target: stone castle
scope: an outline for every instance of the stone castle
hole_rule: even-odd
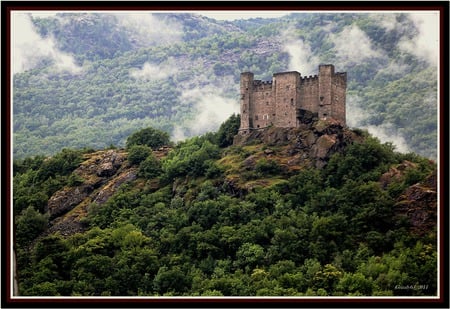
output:
[[[318,75],[303,77],[296,71],[277,73],[273,75],[272,81],[254,80],[254,74],[250,72],[241,73],[240,86],[240,92],[241,98],[240,109],[241,120],[239,134],[243,135],[247,134],[252,130],[262,129],[270,126],[281,127],[298,127],[304,114],[309,112],[314,114],[321,119],[331,118],[346,126],[346,98],[347,76],[346,72],[334,72],[334,65],[319,65],[319,71]]]

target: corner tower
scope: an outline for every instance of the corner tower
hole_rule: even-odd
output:
[[[319,71],[318,80],[319,84],[318,113],[319,117],[325,119],[330,117],[338,121],[345,126],[346,122],[346,111],[345,107],[346,103],[346,91],[347,77],[346,73],[335,73],[333,64],[329,64],[325,65],[319,65]]]
[[[253,128],[253,124],[252,120],[253,114],[252,103],[253,97],[252,92],[253,94],[253,88],[254,74],[250,72],[241,73],[240,84],[240,117],[241,121],[240,126],[239,133],[243,134],[247,134]]]

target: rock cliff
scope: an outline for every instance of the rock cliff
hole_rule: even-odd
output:
[[[291,165],[299,164],[298,165],[321,168],[325,166],[331,155],[342,150],[354,141],[360,139],[356,133],[343,126],[338,122],[332,119],[325,120],[309,119],[309,121],[304,121],[299,128],[289,128],[271,127],[263,129],[250,131],[252,133],[245,135],[236,135],[234,141],[234,145],[244,146],[259,143],[263,143],[269,146],[281,146],[285,145],[285,155],[289,156]]]
[[[67,236],[83,230],[82,220],[85,216],[89,205],[93,203],[101,205],[107,201],[123,183],[136,179],[137,171],[136,167],[129,166],[127,159],[127,153],[122,150],[105,150],[85,155],[85,160],[73,173],[73,177],[77,177],[78,181],[77,185],[68,186],[54,193],[48,201],[47,210],[50,216],[51,222],[47,233],[52,233],[58,231],[63,235]]]
[[[406,218],[410,225],[410,231],[418,235],[424,235],[433,231],[433,229],[437,227],[437,207],[438,203],[437,194],[437,174],[436,171],[423,181],[408,187],[398,199],[394,209],[397,216]]]

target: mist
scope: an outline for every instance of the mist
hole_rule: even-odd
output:
[[[336,53],[337,61],[346,65],[358,64],[369,58],[378,58],[385,57],[383,52],[374,48],[370,39],[360,28],[354,25],[344,27],[342,32],[330,35],[330,39],[335,45],[334,49]]]
[[[176,126],[172,133],[172,139],[175,141],[179,141],[191,136],[201,135],[207,132],[217,131],[221,124],[224,122],[234,113],[238,114],[240,110],[240,106],[238,100],[225,96],[221,90],[211,86],[207,86],[201,89],[197,88],[196,89],[186,90],[182,93],[181,100],[192,104],[196,115],[194,119],[186,121],[182,126]]]
[[[317,74],[317,67],[320,62],[317,56],[312,53],[310,45],[302,39],[296,38],[293,34],[295,29],[287,29],[281,33],[281,40],[286,42],[283,47],[283,51],[287,52],[289,55],[289,62],[288,69],[291,71],[298,71],[304,76]]]
[[[413,13],[409,14],[409,18],[411,19],[418,30],[418,34],[411,40],[404,40],[400,42],[399,47],[404,50],[427,62],[431,65],[436,66],[439,58],[439,17],[438,13],[428,12],[422,12],[420,13]]]
[[[130,74],[133,78],[141,80],[154,80],[163,79],[173,75],[177,73],[178,71],[175,61],[170,57],[165,63],[157,64],[152,64],[146,61],[141,69],[134,69],[130,70]]]
[[[118,18],[119,25],[126,28],[129,32],[131,36],[139,46],[144,47],[176,43],[182,41],[183,33],[183,28],[181,24],[173,21],[168,21],[160,17],[160,15],[156,13],[140,12],[129,12],[125,13],[111,13]]]
[[[379,139],[382,143],[391,142],[395,147],[396,151],[403,153],[407,153],[411,151],[405,139],[401,134],[397,132],[396,128],[390,124],[383,124],[378,126],[372,125],[366,125],[364,121],[368,118],[368,114],[361,106],[361,101],[358,96],[352,95],[348,95],[346,105],[347,116],[346,114],[347,121],[347,125],[350,127],[362,129],[367,130],[371,134]]]
[[[57,71],[67,71],[73,74],[77,74],[81,72],[82,68],[75,64],[74,58],[70,55],[59,50],[56,46],[55,41],[52,37],[42,38],[37,32],[31,20],[31,15],[27,13],[12,12],[11,16],[12,20],[11,24],[12,28],[11,35],[12,51],[11,55],[12,69],[13,74],[23,72],[34,68],[46,60],[51,60],[53,64],[53,68]]]

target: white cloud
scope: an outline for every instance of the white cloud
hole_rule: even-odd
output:
[[[400,48],[426,61],[432,65],[436,65],[438,61],[439,51],[439,14],[436,12],[420,12],[409,14],[410,19],[413,21],[418,30],[417,36],[410,40],[402,40],[399,44]]]
[[[49,59],[53,61],[54,68],[59,71],[68,71],[75,74],[80,73],[82,68],[76,65],[72,56],[59,50],[56,46],[54,39],[52,37],[42,38],[36,31],[30,19],[30,13],[14,12],[11,14],[12,18],[12,29],[11,33],[12,49],[12,72],[15,73],[22,72],[33,68],[44,60]]]
[[[224,96],[220,89],[212,87],[208,87],[200,89],[195,89],[187,90],[182,93],[181,100],[188,103],[192,103],[196,115],[194,119],[185,123],[184,126],[188,129],[185,131],[180,127],[175,127],[173,134],[172,132],[173,139],[177,141],[185,138],[188,136],[194,136],[203,134],[207,132],[217,131],[221,124],[229,118],[234,113],[239,113],[240,107],[238,101]]]
[[[136,69],[130,70],[130,75],[134,78],[144,80],[154,80],[163,79],[168,77],[177,73],[178,69],[173,59],[171,57],[167,62],[157,65],[146,62],[140,70]]]
[[[383,57],[382,52],[378,50],[373,47],[371,41],[367,35],[357,25],[351,25],[344,28],[342,32],[330,36],[331,41],[334,43],[338,63],[339,62],[358,64],[368,58]]]
[[[311,48],[306,42],[293,36],[293,29],[287,29],[281,33],[282,42],[286,42],[283,47],[283,50],[289,54],[289,70],[300,72],[303,76],[317,74],[317,68],[320,63],[320,59],[312,53]]]
[[[401,134],[397,132],[396,128],[392,124],[384,123],[378,126],[372,125],[365,125],[363,124],[367,119],[369,115],[362,107],[362,100],[358,97],[354,95],[348,95],[347,98],[346,107],[347,113],[346,117],[348,126],[367,130],[371,134],[379,139],[382,143],[391,142],[395,147],[396,151],[406,153],[411,151],[405,139]]]
[[[168,21],[160,17],[160,15],[156,13],[142,12],[126,12],[122,13],[112,13],[118,18],[120,25],[126,28],[131,32],[131,36],[140,44],[144,46],[160,45],[181,42],[183,35],[183,28],[181,24],[173,21]]]

